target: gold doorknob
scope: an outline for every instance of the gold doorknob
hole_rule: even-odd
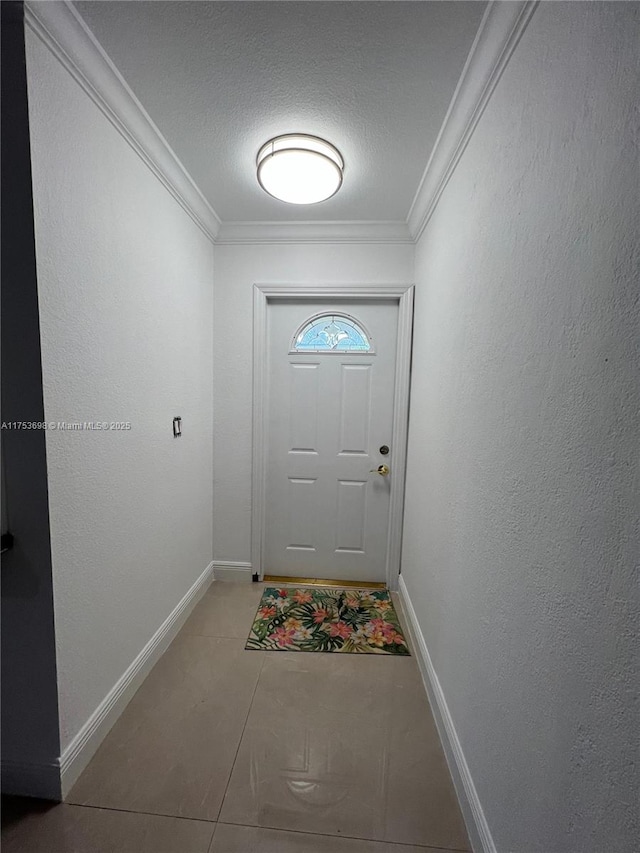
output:
[[[382,476],[387,476],[390,472],[389,467],[385,464],[381,464],[375,469],[371,469],[370,473],[376,473]]]

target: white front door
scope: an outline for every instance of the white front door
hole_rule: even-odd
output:
[[[267,461],[264,572],[268,574],[360,581],[385,581],[389,523],[390,479],[394,476],[392,437],[396,351],[398,327],[398,301],[373,299],[348,301],[281,301],[269,303],[267,314]],[[388,466],[388,475],[376,473],[379,466]]]

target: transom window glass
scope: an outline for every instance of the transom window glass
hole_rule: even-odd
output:
[[[304,324],[294,337],[292,352],[372,352],[373,350],[369,336],[355,320],[347,315],[331,314],[323,314],[312,318]]]

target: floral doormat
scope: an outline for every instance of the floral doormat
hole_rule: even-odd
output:
[[[283,588],[265,588],[245,649],[277,651],[310,651],[406,655],[410,654],[388,591],[384,590]]]

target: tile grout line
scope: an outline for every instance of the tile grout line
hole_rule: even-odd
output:
[[[247,641],[248,637],[231,637],[227,636],[206,634],[196,633],[185,633],[184,636],[199,637],[211,639],[239,640]],[[262,651],[261,649],[257,651]]]
[[[129,814],[137,814],[145,816],[191,821],[210,824],[214,829],[211,840],[218,825],[224,825],[242,827],[259,830],[264,829],[269,831],[294,833],[304,835],[315,835],[323,837],[336,839],[341,838],[358,841],[367,841],[380,844],[391,844],[410,847],[419,847],[425,850],[451,851],[449,853],[469,853],[469,851],[462,848],[452,848],[439,846],[418,844],[408,842],[385,840],[340,834],[332,834],[287,828],[239,823],[229,821],[211,820],[202,818],[171,814],[127,809],[122,808],[99,806],[91,804],[69,803],[65,802],[58,804],[68,806]]]
[[[318,832],[310,832],[306,830],[292,829],[285,829],[278,827],[249,824],[236,823],[228,821],[223,821],[217,820],[216,826],[224,825],[242,827],[259,830],[265,830],[279,832],[295,833],[303,835],[319,836],[325,838],[354,840],[357,841],[364,841],[379,844],[391,844],[399,846],[414,847],[418,847],[426,851],[432,850],[443,851],[447,851],[447,853],[470,853],[469,849],[457,848],[452,848],[439,846],[418,844],[407,842],[396,841],[385,839],[365,838],[361,836],[353,836],[341,834],[333,834]]]
[[[183,815],[169,814],[165,812],[153,812],[107,806],[100,806],[89,803],[76,803],[64,801],[55,805],[68,806],[106,811],[110,811],[127,814],[136,814],[146,816],[191,821],[210,824],[211,826],[215,826],[217,821],[203,818],[191,817]]]
[[[245,719],[234,757],[232,765],[216,819],[216,824],[218,823],[222,810],[232,776],[245,732],[247,724],[258,687],[259,681],[264,667],[265,659],[265,652],[263,652],[263,657],[258,674]]]

